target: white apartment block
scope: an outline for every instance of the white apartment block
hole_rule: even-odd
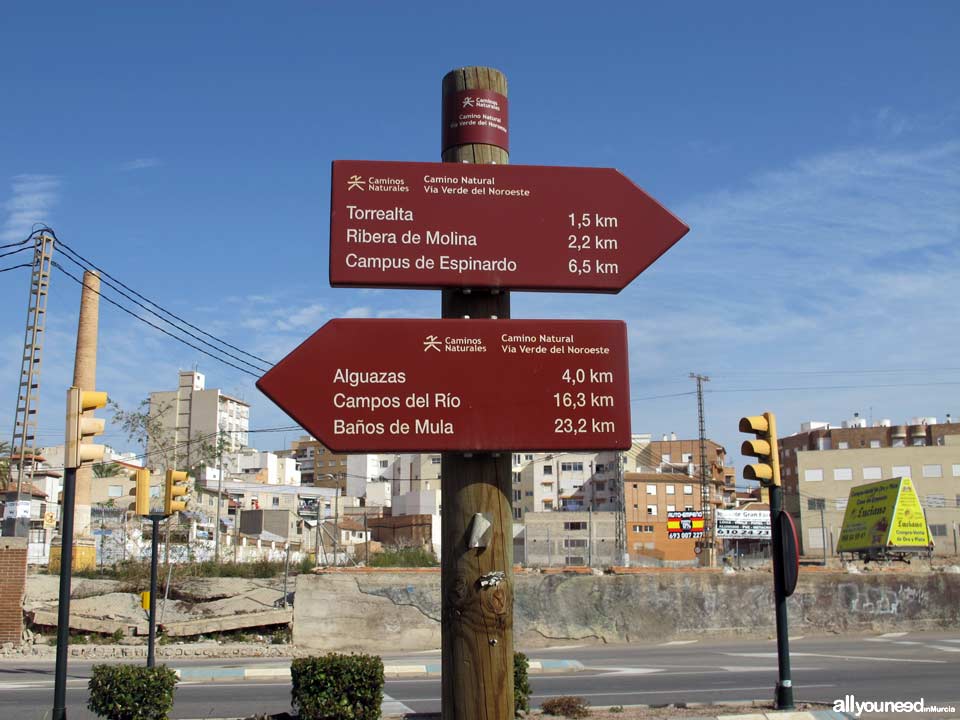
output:
[[[151,419],[158,422],[162,430],[159,438],[147,438],[148,465],[161,469],[171,461],[188,468],[197,462],[200,443],[216,446],[218,434],[222,434],[227,448],[232,451],[248,446],[249,405],[216,389],[205,389],[205,376],[195,371],[180,371],[177,390],[151,392],[149,398],[149,414]]]
[[[616,508],[617,490],[620,468],[620,453],[616,451],[592,452],[538,453],[514,453],[512,457],[513,477],[513,497],[514,519],[522,520],[526,512],[546,512],[560,510],[612,510]]]

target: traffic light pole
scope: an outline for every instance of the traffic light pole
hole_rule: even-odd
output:
[[[63,492],[63,501],[61,527],[61,552],[59,584],[57,639],[54,697],[52,720],[66,720],[66,685],[69,633],[69,620],[71,585],[75,503],[76,495],[76,468],[65,468]]]
[[[785,591],[783,546],[779,524],[779,517],[782,510],[782,488],[778,483],[770,486],[770,504],[774,583],[775,587],[775,601],[778,665],[779,677],[775,693],[775,707],[779,710],[794,709],[793,691],[790,666],[787,612],[787,596]]]
[[[151,668],[155,666],[156,613],[156,595],[158,583],[158,557],[159,535],[159,524],[164,516],[151,513],[150,518],[152,525],[150,591],[149,600],[149,623],[148,644],[147,667]]]

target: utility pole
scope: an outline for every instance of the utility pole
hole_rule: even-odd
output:
[[[819,503],[820,507],[819,508],[820,512],[823,550],[823,566],[827,567],[827,548],[825,518],[825,499],[821,499]]]
[[[696,381],[697,387],[700,469],[701,501],[701,510],[703,514],[704,526],[704,540],[702,546],[706,548],[706,565],[713,568],[716,564],[716,553],[711,493],[711,479],[706,459],[706,439],[703,394],[703,383],[709,381],[710,377],[691,372],[688,376]]]
[[[54,243],[52,234],[42,231],[34,237],[34,258],[31,279],[24,345],[13,435],[10,447],[10,458],[9,469],[17,468],[16,494],[13,514],[3,519],[3,535],[27,537],[29,533],[32,491],[28,491],[28,500],[22,501],[23,484],[32,484],[35,465],[36,441],[42,349],[46,316],[46,308]]]
[[[221,511],[221,503],[223,479],[223,441],[222,437],[223,429],[218,427],[217,441],[218,449],[218,475],[217,488],[216,511],[215,534],[215,559],[218,564],[220,561],[220,533]]]
[[[441,586],[442,610],[442,704],[444,720],[506,720],[513,717],[513,551],[512,532],[511,453],[443,453],[441,461],[442,525],[442,563]],[[441,82],[445,130],[449,124],[446,116],[466,99],[481,95],[507,105],[507,80],[501,72],[487,67],[466,67],[449,72]],[[442,290],[442,318],[510,318],[510,292],[502,290],[459,288]],[[510,156],[506,148],[488,144],[458,144],[455,132],[451,144],[442,148],[442,161],[450,163],[508,164]],[[472,527],[489,523],[480,547],[468,547]]]

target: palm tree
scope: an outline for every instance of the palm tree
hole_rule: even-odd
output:
[[[114,477],[120,475],[122,471],[119,466],[112,462],[103,462],[93,465],[93,473],[95,477],[100,478]]]

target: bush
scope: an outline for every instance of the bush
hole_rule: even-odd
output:
[[[420,547],[402,547],[385,550],[372,556],[368,564],[372,567],[435,567],[439,565],[437,558],[432,552]]]
[[[563,696],[545,700],[541,707],[542,713],[576,719],[587,717],[588,713],[588,704],[583,698],[575,696]]]
[[[514,702],[515,714],[519,714],[520,711],[529,712],[529,698],[531,694],[531,689],[528,676],[529,660],[525,654],[518,652],[514,652]]]
[[[89,692],[88,709],[107,720],[165,720],[173,707],[174,690],[177,680],[175,672],[163,665],[152,668],[136,665],[97,665],[92,668],[92,676],[89,682]]]
[[[294,659],[291,665],[292,695],[292,706],[302,720],[380,720],[383,695],[384,677],[383,663],[380,657],[368,655],[346,655],[333,653],[326,655]]]

